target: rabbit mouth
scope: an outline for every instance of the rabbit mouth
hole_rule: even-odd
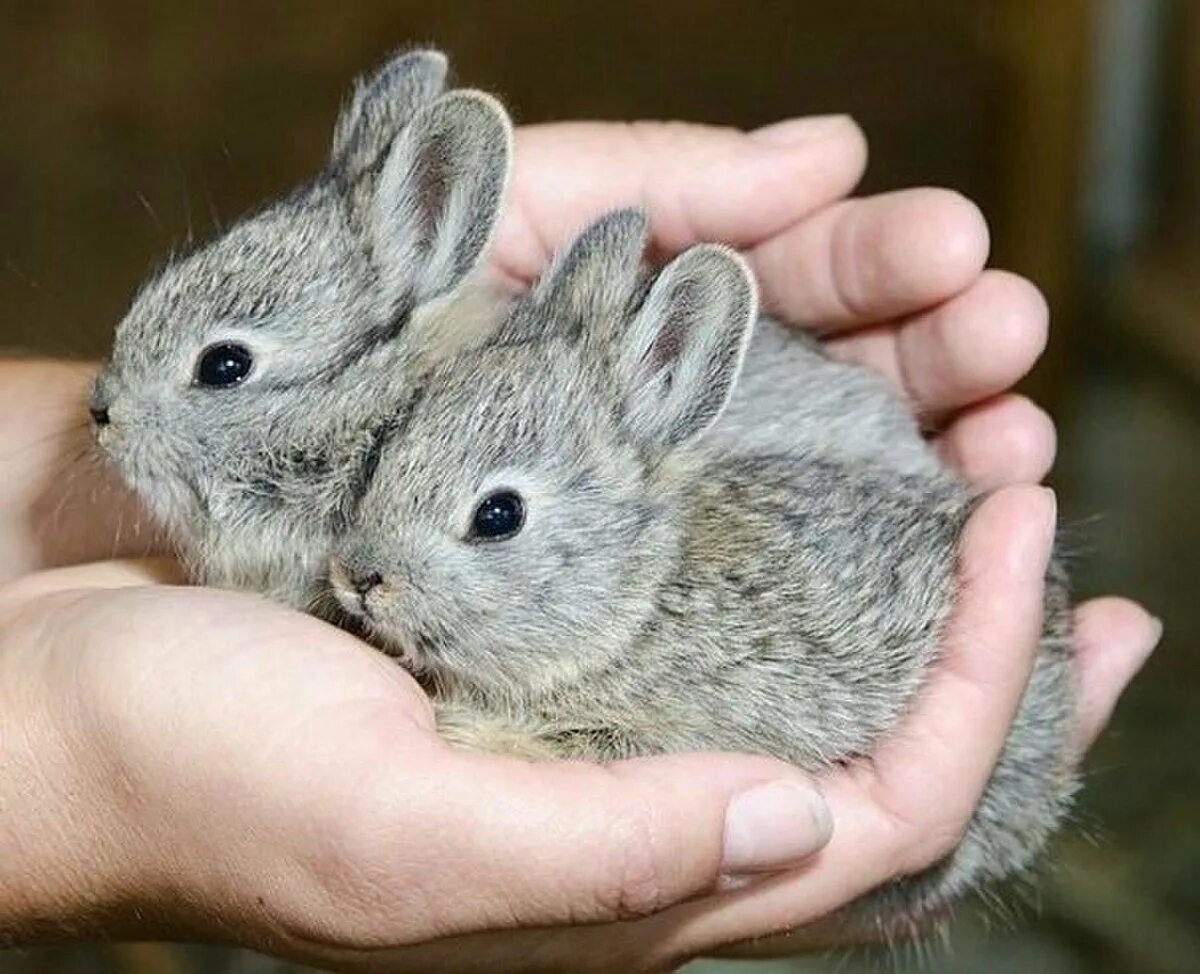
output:
[[[373,604],[372,595],[387,588],[382,579],[366,587],[337,558],[330,560],[328,574],[329,588],[343,617],[341,624],[375,645],[387,655],[396,659],[414,675],[430,670],[436,657],[435,640],[422,631],[402,631],[389,621],[386,609],[381,614]]]
[[[368,620],[372,618],[364,593],[356,588],[348,572],[339,560],[333,558],[329,565],[328,579],[333,595],[341,609],[354,620]]]
[[[368,609],[361,620],[367,639],[388,656],[395,659],[414,676],[421,677],[433,674],[438,668],[435,661],[437,657],[430,640],[419,631],[403,632],[371,615]]]

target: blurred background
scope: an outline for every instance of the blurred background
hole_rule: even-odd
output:
[[[127,0],[2,0],[0,18],[0,349],[98,358],[139,279],[169,248],[312,175],[323,160],[335,110],[350,80],[399,43],[429,41],[449,51],[461,81],[499,92],[523,123],[566,118],[680,118],[750,127],[800,113],[852,112],[871,137],[872,161],[864,192],[929,183],[957,188],[981,203],[994,229],[993,263],[1030,276],[1047,293],[1055,317],[1050,349],[1027,389],[1051,408],[1060,427],[1060,460],[1054,476],[1065,515],[1086,543],[1076,571],[1081,596],[1117,591],[1143,599],[1166,623],[1165,641],[1089,760],[1081,829],[1061,843],[1056,866],[1008,917],[962,918],[948,943],[899,958],[897,968],[935,972],[1194,972],[1200,970],[1200,654],[1200,421],[1200,3],[1183,0],[877,0],[535,2],[531,0],[179,3]],[[0,953],[0,974],[65,971],[188,974],[283,970],[266,958],[203,947],[99,945]],[[689,970],[855,971],[868,960],[845,957],[761,965],[699,964]]]

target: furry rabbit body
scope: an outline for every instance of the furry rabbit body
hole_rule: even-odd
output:
[[[331,569],[342,605],[433,688],[443,734],[466,745],[531,756],[601,758],[707,748],[770,752],[814,771],[869,753],[898,724],[934,662],[954,597],[957,540],[976,499],[928,456],[911,419],[890,417],[876,395],[877,430],[906,427],[909,439],[876,456],[867,438],[846,442],[819,430],[749,440],[723,418],[755,320],[754,283],[740,260],[720,247],[698,247],[678,258],[650,283],[639,272],[645,221],[627,211],[610,216],[582,234],[488,340],[420,370],[421,400],[399,416]],[[850,911],[859,922],[891,929],[945,907],[966,892],[1025,868],[1061,819],[1075,786],[1067,748],[1072,711],[1065,580],[1056,567],[1048,584],[1047,621],[1039,663],[1001,761],[963,842],[941,865],[877,892]],[[822,391],[804,409],[855,397],[854,389]],[[813,359],[814,369],[846,369]]]
[[[419,51],[396,56],[356,85],[338,120],[327,166],[315,180],[238,222],[214,240],[173,258],[143,286],[117,332],[111,359],[95,384],[91,406],[101,448],[162,523],[199,582],[251,589],[303,608],[318,598],[332,538],[391,413],[408,392],[395,384],[397,356],[419,342],[423,323],[456,314],[460,319],[493,312],[501,304],[469,279],[484,254],[499,214],[510,165],[512,127],[503,108],[489,96],[469,91],[443,92],[447,61],[437,52]]]

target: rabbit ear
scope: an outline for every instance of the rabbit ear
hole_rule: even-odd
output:
[[[443,95],[417,112],[396,138],[386,160],[368,213],[369,237],[387,292],[395,301],[408,297],[420,303],[449,291],[477,266],[498,222],[512,159],[512,124],[499,101],[481,92],[462,90]]]
[[[576,337],[623,318],[637,289],[642,257],[648,233],[648,220],[642,212],[631,208],[611,212],[592,223],[564,250],[559,251],[534,288],[526,305],[529,313],[517,316],[508,324],[509,338],[538,337],[550,330]]]
[[[652,285],[642,306],[618,335],[604,341],[624,406],[622,422],[636,443],[653,450],[670,449],[703,432],[719,417],[732,393],[757,314],[757,294],[753,275],[743,259],[724,246],[708,244],[691,248],[667,266]]]
[[[444,90],[448,68],[446,56],[435,50],[417,50],[394,56],[374,73],[358,79],[337,120],[330,156],[330,168],[352,180],[374,166],[395,137],[417,109],[431,101]]]

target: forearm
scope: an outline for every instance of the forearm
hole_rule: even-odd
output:
[[[85,405],[95,365],[45,361],[0,361],[0,582],[40,569],[118,555],[149,553],[160,548],[149,523],[128,492],[94,452]]]

